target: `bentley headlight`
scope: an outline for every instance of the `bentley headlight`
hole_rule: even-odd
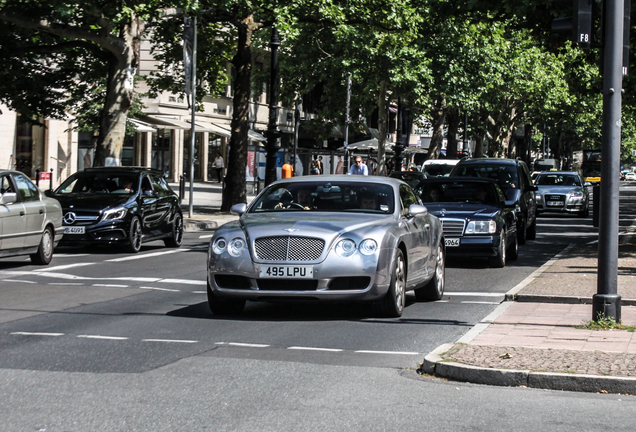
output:
[[[240,256],[244,251],[246,246],[246,244],[244,240],[240,238],[234,238],[234,239],[230,241],[228,247],[228,251],[231,256],[236,257]]]
[[[468,234],[492,234],[496,232],[496,222],[492,220],[488,221],[470,221],[467,226],[465,233]]]
[[[224,238],[220,237],[215,240],[213,244],[212,249],[215,254],[222,254],[227,248],[227,242]]]
[[[345,257],[349,257],[354,254],[356,250],[356,246],[355,242],[349,239],[346,239],[339,241],[335,248],[335,251],[338,256]]]
[[[359,248],[360,253],[364,255],[372,255],[377,251],[378,247],[377,243],[375,240],[371,239],[365,239],[360,243]]]
[[[119,220],[124,218],[127,213],[127,209],[123,207],[119,207],[119,208],[110,209],[105,211],[103,216],[103,220]]]

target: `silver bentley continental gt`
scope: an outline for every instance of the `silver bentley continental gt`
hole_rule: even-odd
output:
[[[231,211],[241,217],[219,228],[210,242],[208,254],[208,302],[213,314],[236,315],[243,311],[246,301],[298,300],[315,301],[373,301],[380,316],[399,317],[405,308],[405,291],[413,290],[418,301],[442,299],[445,283],[445,246],[440,220],[430,214],[406,183],[392,178],[338,175],[299,177],[277,181],[266,188],[249,204],[236,204]]]

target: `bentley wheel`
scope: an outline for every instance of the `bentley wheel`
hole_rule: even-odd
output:
[[[443,296],[445,285],[445,254],[443,246],[441,242],[438,247],[438,254],[433,278],[423,287],[415,290],[415,296],[418,301],[440,300]]]
[[[245,300],[232,300],[222,299],[213,293],[211,289],[208,280],[207,289],[208,304],[212,313],[216,315],[232,316],[233,315],[240,315],[242,312],[246,303]]]
[[[490,258],[490,266],[497,268],[503,268],[506,263],[506,255],[505,238],[506,234],[503,228],[500,233],[500,240],[498,250],[496,256]]]
[[[404,257],[401,250],[397,248],[391,268],[391,278],[388,291],[385,296],[378,305],[378,309],[381,315],[387,317],[400,317],[404,309],[406,296],[405,294],[406,284],[406,269]]]
[[[41,265],[47,265],[51,262],[53,254],[54,244],[54,240],[52,231],[50,227],[46,227],[42,235],[41,241],[38,248],[36,253],[30,255],[31,260],[34,264]]]
[[[172,236],[164,240],[164,244],[168,247],[178,248],[182,243],[184,229],[183,222],[183,218],[180,212],[176,212],[173,220],[172,229]]]
[[[141,223],[138,217],[134,216],[130,223],[129,234],[129,248],[128,246],[129,251],[133,253],[137,253],[140,251],[142,242],[142,234]]]

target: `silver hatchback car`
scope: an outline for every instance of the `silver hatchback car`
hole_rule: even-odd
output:
[[[60,203],[56,200],[45,196],[24,173],[16,171],[0,170],[0,257],[30,255],[32,263],[45,265],[49,264],[52,258],[54,249],[63,235],[62,218],[62,209]]]

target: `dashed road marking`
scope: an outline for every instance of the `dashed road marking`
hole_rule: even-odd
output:
[[[142,339],[143,342],[151,342],[172,343],[186,343],[190,344],[197,343],[200,341],[192,340],[179,340],[159,339]]]
[[[154,287],[140,286],[139,289],[152,290],[162,291],[175,292],[179,292],[181,291],[177,289],[173,289]]]
[[[11,335],[16,335],[37,336],[50,336],[55,337],[62,336],[65,334],[63,333],[55,333],[35,332],[12,332]]]
[[[34,284],[37,282],[33,281],[24,280],[10,279],[3,279],[3,281],[8,282],[26,283],[30,284]]]
[[[50,272],[65,269],[79,267],[87,266],[97,264],[95,263],[73,263],[75,264],[70,264],[52,267],[48,267],[43,269],[39,269],[33,270],[33,272],[38,273]]]
[[[294,346],[290,347],[287,347],[288,350],[302,350],[315,351],[336,352],[342,352],[345,350],[341,349],[324,348],[314,347],[309,347]]]
[[[127,340],[130,338],[126,337],[109,336],[95,335],[79,335],[76,337],[81,338],[92,339],[113,340]]]
[[[117,262],[134,260],[147,258],[159,256],[169,254],[188,251],[190,249],[178,249],[172,250],[143,254],[133,255],[129,255],[124,257],[107,260],[104,262]]]
[[[367,350],[356,350],[355,353],[373,354],[392,355],[419,355],[422,353],[416,352],[409,352],[391,351],[387,351]]]
[[[92,286],[97,287],[108,287],[121,288],[125,288],[129,287],[128,285],[110,284],[92,284]]]

